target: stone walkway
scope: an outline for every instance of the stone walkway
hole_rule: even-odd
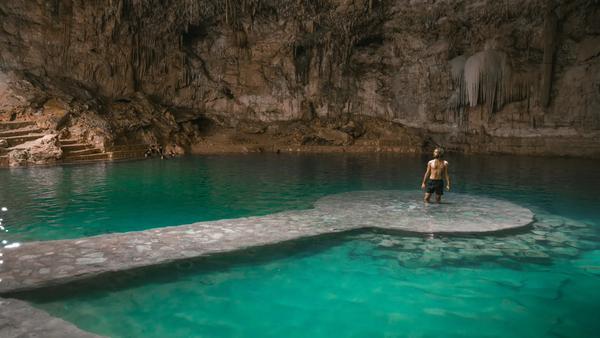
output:
[[[327,196],[316,202],[314,209],[284,212],[263,216],[204,222],[135,232],[111,234],[72,240],[62,240],[24,243],[15,248],[3,249],[3,263],[0,267],[0,294],[54,285],[80,279],[87,278],[106,272],[124,270],[190,258],[234,251],[257,246],[268,245],[301,238],[365,228],[374,228],[427,233],[468,233],[496,231],[525,226],[533,221],[533,213],[527,209],[508,202],[488,198],[457,194],[450,195],[448,204],[434,204],[426,205],[420,201],[421,193],[397,191],[366,191]]]

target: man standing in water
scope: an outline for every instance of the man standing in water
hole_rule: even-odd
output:
[[[426,171],[422,183],[421,188],[423,189],[427,188],[425,193],[424,200],[426,203],[430,203],[431,194],[435,192],[436,196],[436,202],[440,204],[444,186],[444,178],[446,181],[446,189],[450,191],[450,180],[448,172],[448,162],[442,159],[444,151],[440,148],[436,148],[433,153],[434,159],[428,162]],[[426,181],[429,177],[429,181],[426,187]]]

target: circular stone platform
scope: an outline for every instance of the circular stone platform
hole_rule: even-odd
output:
[[[316,210],[337,216],[338,220],[350,228],[367,227],[382,228],[414,232],[431,233],[474,233],[496,231],[521,227],[530,224],[533,220],[534,215],[530,210],[510,202],[486,197],[463,194],[449,193],[445,195],[441,204],[433,203],[426,204],[422,200],[424,194],[420,192],[384,190],[382,191],[366,191],[352,192],[326,196],[315,203]]]

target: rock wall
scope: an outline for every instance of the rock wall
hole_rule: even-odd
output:
[[[16,106],[0,96],[0,117],[7,119],[30,114],[47,115],[47,101],[59,102],[62,110],[73,112],[68,123],[52,125],[103,142],[163,141],[190,144],[201,142],[203,126],[236,127],[250,122],[260,126],[299,121],[308,127],[308,139],[321,131],[313,126],[325,123],[329,131],[346,133],[350,138],[346,143],[359,142],[361,137],[343,130],[348,123],[361,124],[366,119],[395,124],[390,130],[418,130],[421,147],[436,143],[460,151],[487,151],[515,153],[600,156],[600,2],[596,0],[553,1],[487,0],[462,1],[408,0],[164,0],[15,0],[0,2],[0,69],[14,79],[11,89],[23,102]],[[384,137],[395,138],[393,131]]]

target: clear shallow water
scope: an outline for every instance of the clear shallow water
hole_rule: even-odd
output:
[[[310,208],[319,197],[335,193],[358,190],[399,189],[419,189],[427,158],[393,155],[356,156],[339,154],[329,155],[264,155],[187,157],[173,160],[157,160],[77,166],[0,170],[0,204],[10,210],[2,215],[9,230],[3,237],[12,241],[43,240],[81,237],[113,232],[120,232],[191,223],[199,221],[267,214],[284,210]],[[509,200],[535,210],[541,210],[582,220],[596,220],[600,217],[597,210],[598,199],[596,191],[600,184],[600,174],[594,161],[501,156],[497,157],[455,157],[449,157],[453,181],[453,191],[472,194],[480,194]]]
[[[600,176],[594,161],[508,157],[449,157],[455,191],[502,198],[530,208],[538,220],[531,228],[509,234],[461,237],[418,236],[386,233],[361,233],[294,244],[222,257],[174,264],[163,267],[115,274],[109,277],[18,296],[89,331],[116,337],[344,336],[399,336],[432,337],[442,336],[593,337],[599,332],[600,291],[600,207],[595,193],[600,186]],[[320,155],[298,156],[255,155],[249,156],[193,157],[170,161],[147,161],[89,166],[0,171],[0,204],[10,207],[4,218],[9,225],[11,240],[69,238],[107,232],[134,230],[204,220],[262,214],[291,209],[307,208],[321,196],[345,191],[418,188],[426,159],[392,155],[372,156]]]
[[[391,236],[400,242],[389,247],[390,236],[381,234],[360,234],[305,245],[277,247],[270,250],[207,260],[180,263],[144,271],[122,273],[88,282],[26,295],[26,299],[53,314],[71,321],[84,329],[114,337],[380,337],[390,337],[594,337],[600,329],[597,317],[600,300],[598,289],[600,278],[600,251],[588,252],[580,257],[536,261],[515,257],[488,257],[471,252],[468,259],[442,262],[433,258],[447,243],[469,247],[469,238],[428,238]],[[405,254],[423,258],[411,262],[404,259]],[[411,249],[402,248],[410,243]]]

